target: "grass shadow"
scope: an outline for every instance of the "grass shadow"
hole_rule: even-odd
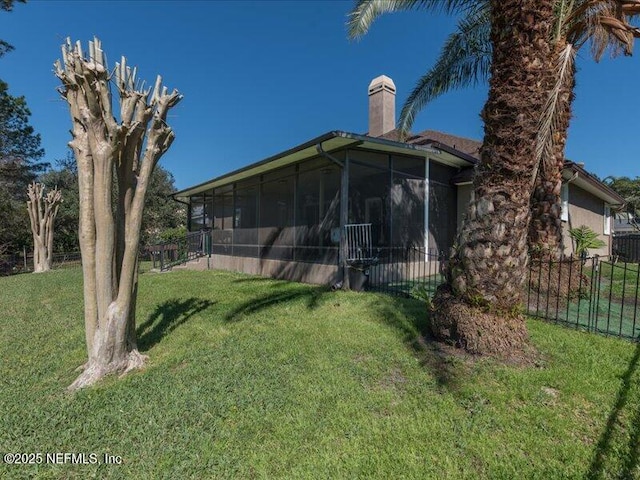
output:
[[[141,351],[148,350],[158,343],[167,335],[195,315],[205,310],[218,302],[193,297],[186,299],[175,299],[167,300],[156,307],[148,319],[137,328],[138,346]]]
[[[459,389],[461,381],[466,372],[464,359],[472,358],[471,356],[451,346],[446,345],[432,338],[429,327],[429,312],[427,306],[424,302],[414,298],[393,297],[391,302],[387,301],[381,302],[376,307],[381,309],[381,316],[385,324],[401,333],[405,343],[419,361],[422,367],[426,368],[435,378],[438,387],[453,391]]]
[[[281,287],[287,287],[286,291],[278,291],[247,300],[226,314],[225,319],[228,322],[240,321],[244,316],[253,314],[284,302],[294,301],[300,299],[306,299],[306,306],[309,310],[313,310],[317,308],[325,294],[331,290],[322,286],[312,286],[306,285],[292,289],[290,281],[273,285],[274,288]]]
[[[610,478],[611,472],[607,468],[607,461],[609,457],[620,457],[625,454],[614,444],[617,427],[620,428],[621,419],[625,413],[625,408],[629,402],[630,392],[633,382],[633,378],[637,372],[640,361],[640,344],[638,344],[625,372],[621,377],[621,385],[618,391],[615,402],[607,420],[605,428],[601,434],[588,472],[585,478],[592,480],[603,478]],[[640,408],[636,408],[630,425],[631,431],[626,453],[626,460],[617,477],[621,479],[634,478],[634,473],[639,464],[640,434]]]
[[[374,303],[373,308],[386,325],[400,332],[402,339],[425,368],[428,368],[436,380],[438,386],[453,390],[458,388],[460,379],[464,377],[464,364],[461,360],[462,355],[453,348],[432,340],[429,334],[429,324],[428,311],[425,303],[413,298],[390,297],[385,295]],[[282,303],[305,299],[307,309],[312,310],[318,308],[331,290],[325,286],[298,285],[293,288],[291,282],[284,281],[273,285],[274,291],[267,294],[249,299],[226,314],[225,318],[226,322],[237,322],[248,316]],[[274,280],[262,278],[235,279],[239,283],[248,283]]]

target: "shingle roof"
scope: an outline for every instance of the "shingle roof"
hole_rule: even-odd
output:
[[[432,144],[437,148],[439,143],[459,151],[466,154],[478,160],[480,159],[480,149],[482,142],[475,140],[434,130],[425,130],[416,134],[410,134],[405,140],[406,143],[417,145],[425,145]],[[383,138],[396,141],[400,141],[400,134],[398,130],[394,130],[381,136]]]

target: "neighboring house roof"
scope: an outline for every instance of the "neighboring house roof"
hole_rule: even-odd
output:
[[[621,233],[629,233],[631,232],[636,233],[640,230],[640,226],[637,220],[634,215],[628,212],[618,212],[614,214],[614,222],[613,226],[614,232]]]

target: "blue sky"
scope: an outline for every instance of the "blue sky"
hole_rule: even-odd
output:
[[[60,46],[66,37],[85,42],[98,35],[112,65],[123,54],[131,65],[138,65],[140,77],[153,81],[159,72],[169,88],[177,88],[185,97],[168,118],[178,138],[160,162],[175,175],[177,188],[183,188],[278,153],[328,131],[337,129],[360,133],[367,132],[367,87],[371,79],[383,73],[393,78],[398,90],[397,112],[419,77],[432,65],[446,36],[454,27],[453,19],[414,11],[379,18],[368,35],[357,43],[346,40],[345,17],[353,4],[349,1],[132,1],[76,1],[34,0],[25,5],[17,5],[12,13],[0,13],[0,37],[14,45],[17,49],[0,60],[0,77],[9,84],[12,95],[25,95],[32,114],[31,124],[41,134],[48,161],[66,156],[70,124],[68,109],[55,90],[58,83],[52,72],[52,64],[60,55]],[[567,147],[567,157],[585,163],[587,169],[602,177],[613,175],[640,176],[640,95],[635,87],[640,76],[640,49],[634,57],[604,58],[598,65],[591,60],[586,49],[580,55],[574,114]],[[485,85],[472,89],[451,93],[433,103],[417,119],[414,130],[434,129],[481,140],[482,128],[479,113],[488,93]]]

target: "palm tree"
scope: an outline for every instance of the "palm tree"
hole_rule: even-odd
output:
[[[474,178],[474,195],[447,268],[447,283],[438,290],[434,302],[435,310],[431,318],[431,330],[439,338],[454,342],[469,351],[479,353],[508,353],[524,350],[527,334],[524,318],[518,312],[527,262],[526,242],[530,213],[530,192],[534,177],[535,153],[540,121],[553,83],[546,73],[553,69],[550,41],[554,15],[554,0],[491,0],[485,14],[489,17],[491,48],[489,95],[482,114],[486,126],[477,173]],[[480,13],[474,3],[452,5],[465,11]],[[430,2],[410,2],[412,6],[431,7]],[[400,2],[376,2],[386,7]]]
[[[632,0],[560,0],[556,4],[555,22],[552,41],[556,67],[552,73],[554,82],[540,125],[538,140],[536,171],[541,172],[536,177],[532,198],[532,220],[529,227],[529,247],[532,253],[541,256],[557,257],[561,254],[562,240],[561,204],[560,195],[565,148],[572,107],[576,71],[575,58],[578,50],[586,43],[591,42],[592,57],[598,62],[607,50],[615,56],[622,52],[626,55],[632,55],[634,38],[640,36],[640,30],[629,24],[629,17],[640,12],[640,2]]]
[[[534,170],[541,164],[540,175],[536,175],[532,198],[532,220],[529,227],[529,248],[532,254],[556,256],[561,254],[562,230],[560,201],[561,175],[575,81],[574,58],[578,49],[591,40],[593,56],[597,62],[608,49],[615,55],[621,52],[632,54],[634,36],[639,37],[640,31],[629,24],[629,17],[640,13],[640,0],[556,0],[554,7],[554,25],[552,32],[553,53],[557,60],[554,85],[540,127],[537,155],[540,160]],[[457,31],[449,36],[434,67],[420,79],[403,106],[399,122],[401,134],[406,135],[411,128],[418,112],[434,99],[450,90],[475,84],[487,78],[491,60],[489,1],[479,0],[476,4],[462,9],[464,15],[458,24]],[[350,15],[349,34],[353,39],[367,32],[375,18],[383,13],[430,6],[424,2],[408,1],[360,0]]]

